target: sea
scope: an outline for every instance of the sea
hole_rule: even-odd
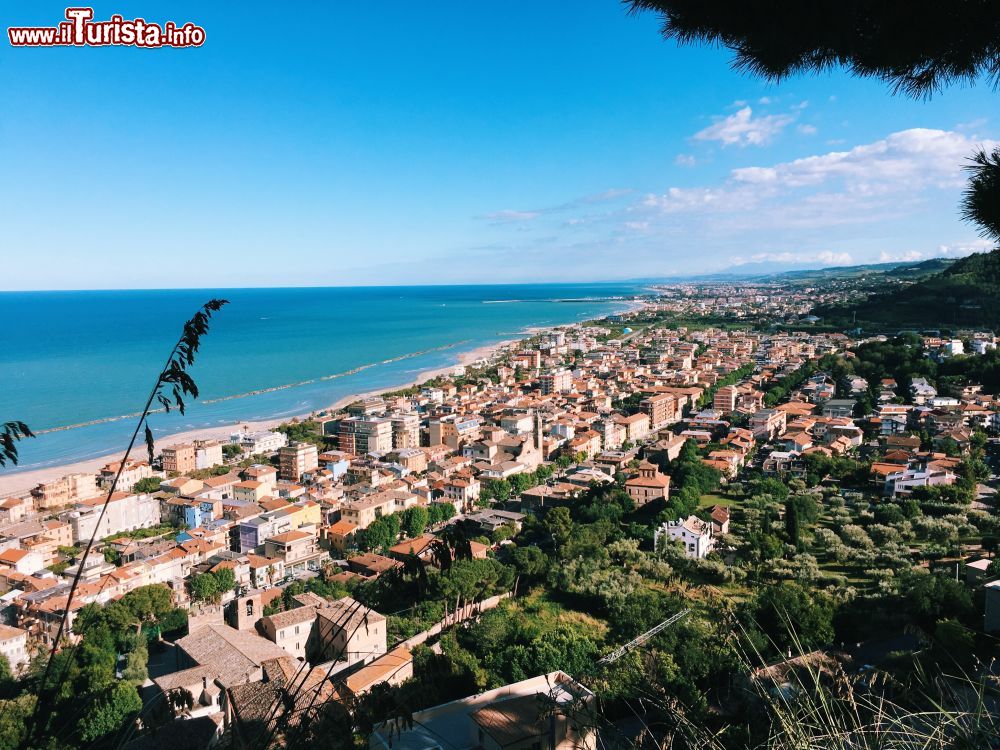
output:
[[[191,372],[200,390],[199,398],[190,401],[186,413],[154,414],[148,421],[157,439],[184,431],[286,417],[318,411],[351,394],[403,385],[425,371],[457,364],[459,353],[526,335],[526,329],[572,323],[627,310],[646,289],[628,284],[536,284],[510,285],[21,292],[0,292],[0,422],[17,419],[28,424],[38,437],[20,442],[20,465],[0,469],[0,474],[56,466],[96,458],[124,449],[148,394],[185,321],[206,301],[217,296],[231,303],[215,316]]]

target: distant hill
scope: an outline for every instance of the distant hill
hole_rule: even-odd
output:
[[[919,278],[935,267],[926,264],[942,263],[941,259],[894,269],[885,275],[897,283],[887,291],[871,295],[866,301],[851,305],[814,308],[813,314],[832,324],[884,329],[978,327],[1000,329],[1000,248],[987,253],[979,253],[946,263],[944,269],[925,278]],[[911,283],[905,283],[915,278],[921,279]]]

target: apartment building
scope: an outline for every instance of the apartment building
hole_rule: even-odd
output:
[[[248,455],[269,454],[279,450],[288,444],[287,436],[283,433],[274,431],[261,431],[253,432],[246,431],[233,433],[230,437],[230,443],[240,446],[244,453]]]
[[[315,444],[303,442],[296,442],[279,449],[279,478],[294,482],[300,481],[303,473],[318,469],[318,450]]]
[[[303,571],[307,569],[315,570],[319,568],[319,562],[322,555],[317,543],[316,534],[301,530],[291,530],[266,539],[264,553],[266,558],[278,558],[283,560],[286,573],[294,573]]]
[[[135,495],[128,492],[116,492],[111,495],[104,517],[98,522],[104,498],[100,496],[78,504],[73,511],[69,512],[65,519],[71,526],[74,543],[95,536],[99,539],[120,533],[158,525],[161,521],[160,504],[158,499],[146,494]]]
[[[43,510],[62,507],[95,496],[99,493],[96,474],[74,473],[65,476],[57,480],[37,485],[31,492],[37,508]]]
[[[129,460],[122,468],[122,462],[112,462],[101,469],[99,476],[100,485],[104,488],[109,488],[118,475],[118,480],[115,486],[116,492],[131,492],[135,484],[142,479],[147,478],[153,475],[153,471],[150,465],[144,461]]]
[[[196,466],[195,452],[196,450],[193,443],[182,443],[169,446],[163,448],[161,452],[162,467],[164,471],[169,473],[186,474],[195,470]]]
[[[388,416],[392,426],[392,447],[396,450],[420,448],[420,416],[414,413],[394,413]]]
[[[443,444],[454,450],[458,450],[462,445],[479,439],[481,433],[482,419],[477,415],[451,415],[429,421],[428,430],[429,442],[431,446]]]
[[[649,418],[651,429],[655,431],[667,426],[678,420],[676,397],[669,394],[662,393],[646,397],[640,403],[640,408]]]
[[[395,424],[391,419],[383,417],[349,417],[340,422],[338,434],[338,449],[345,453],[361,456],[370,453],[390,452],[394,446],[394,438]],[[417,427],[419,438],[419,421]]]
[[[556,370],[542,374],[539,379],[540,387],[542,394],[545,395],[568,392],[572,387],[572,375],[568,369],[561,368]]]
[[[713,399],[713,409],[724,414],[729,414],[736,411],[739,397],[739,389],[733,385],[720,387],[716,392]]]

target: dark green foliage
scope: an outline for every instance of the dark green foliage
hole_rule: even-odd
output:
[[[401,529],[405,537],[410,538],[415,538],[423,534],[428,524],[430,516],[429,512],[426,507],[417,505],[411,508],[405,509],[401,514]]]
[[[1000,148],[995,148],[991,153],[981,149],[974,154],[967,168],[971,174],[969,184],[963,196],[962,209],[962,218],[971,223],[979,225],[981,235],[1000,242],[1000,165]]]
[[[664,37],[682,42],[724,46],[734,52],[733,67],[770,80],[781,80],[791,75],[843,66],[854,76],[875,78],[889,83],[893,91],[924,97],[958,82],[971,83],[980,77],[994,77],[1000,64],[1000,9],[995,4],[973,0],[953,0],[947,3],[921,0],[905,3],[844,2],[835,0],[817,0],[807,3],[755,0],[629,0],[633,10],[652,10],[662,15]]]
[[[926,629],[931,629],[938,620],[949,618],[963,620],[969,617],[972,612],[972,599],[967,587],[949,577],[942,575],[914,573],[908,576],[902,587],[907,611],[917,623]]]
[[[822,592],[808,591],[798,584],[784,582],[763,588],[756,597],[752,606],[752,614],[758,626],[779,651],[790,649],[794,652],[807,651],[831,643],[834,634],[833,625],[834,608],[832,602]]]
[[[14,465],[18,464],[18,452],[16,443],[21,439],[35,437],[33,433],[24,422],[16,421],[7,421],[0,430],[0,468],[9,463]]]
[[[133,492],[138,494],[143,493],[152,493],[158,491],[162,480],[158,477],[152,476],[142,478],[133,485]]]
[[[814,313],[834,323],[847,326],[855,324],[890,330],[912,327],[937,328],[950,328],[968,326],[1000,328],[1000,309],[995,302],[1000,291],[1000,251],[994,250],[987,253],[979,253],[960,259],[943,272],[923,281],[901,288],[873,295],[865,301],[853,305],[814,308]]]

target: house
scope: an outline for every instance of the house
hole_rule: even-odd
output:
[[[6,659],[14,675],[18,675],[29,665],[29,655],[27,645],[28,631],[6,625],[0,625],[0,652]]]
[[[594,693],[563,672],[556,671],[413,713],[411,720],[395,719],[376,725],[369,739],[369,750],[431,750],[437,748],[453,750],[594,750],[597,744],[596,731],[588,721],[578,718],[592,711]]]
[[[312,533],[300,530],[292,530],[265,539],[265,557],[282,559],[287,573],[300,572],[306,570],[318,570],[320,561],[323,556],[322,551],[318,548],[316,536]]]
[[[715,505],[708,509],[711,517],[712,531],[715,536],[729,533],[730,510],[725,506],[719,505]]]
[[[637,506],[641,506],[658,499],[668,500],[669,495],[670,477],[661,473],[656,465],[644,460],[638,467],[638,475],[629,479],[625,483],[625,490]]]
[[[336,552],[341,555],[350,547],[354,545],[354,540],[357,529],[356,525],[348,521],[341,520],[323,529],[321,533],[321,538],[327,545],[332,552]]]
[[[321,661],[331,660],[342,661],[352,664],[360,662],[369,663],[386,652],[387,622],[384,616],[349,597],[344,597],[316,609],[316,629],[317,649],[316,660]]]
[[[304,661],[307,657],[307,646],[314,645],[312,641],[317,618],[315,607],[304,606],[263,617],[260,622],[260,628],[264,637],[278,645],[294,658]]]
[[[14,548],[9,548],[0,553],[0,565],[7,565],[23,575],[31,575],[45,567],[42,555],[37,552]]]
[[[660,549],[661,539],[679,541],[683,546],[686,556],[693,559],[700,559],[705,557],[713,550],[715,541],[712,530],[712,523],[703,521],[695,516],[691,515],[686,519],[665,522],[654,532],[654,547]]]

